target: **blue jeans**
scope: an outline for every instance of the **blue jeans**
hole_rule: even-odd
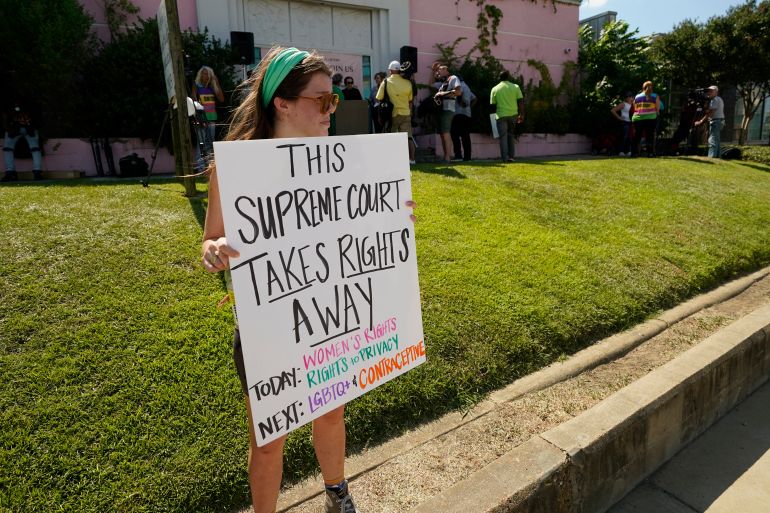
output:
[[[502,161],[507,159],[505,158],[514,158],[515,154],[514,137],[517,116],[506,116],[496,120],[499,137],[499,142]]]
[[[618,152],[625,153],[631,153],[631,140],[630,136],[631,122],[621,121],[621,136],[620,143],[618,147]]]
[[[721,150],[720,146],[721,140],[721,130],[724,123],[724,119],[711,119],[709,123],[708,152],[708,157],[720,158],[721,154]]]
[[[213,143],[215,139],[215,131],[216,127],[214,121],[210,121],[207,125],[195,125],[196,136],[198,140],[198,144],[195,145],[195,153],[194,164],[197,171],[200,172],[204,171],[213,157]],[[201,152],[201,145],[203,148],[203,152]]]
[[[4,142],[4,148],[5,166],[6,172],[11,172],[15,171],[14,156],[14,150],[17,143],[21,137],[25,137],[29,146],[33,161],[33,171],[41,171],[41,152],[39,146],[39,138],[36,130],[33,134],[28,134],[26,128],[21,128],[19,135],[12,137],[6,132]]]

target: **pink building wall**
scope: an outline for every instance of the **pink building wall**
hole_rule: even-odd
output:
[[[491,0],[487,3],[497,6],[503,13],[497,36],[498,45],[492,46],[492,54],[503,61],[508,70],[515,74],[522,74],[526,80],[532,79],[537,82],[540,78],[539,73],[527,65],[527,59],[539,60],[547,65],[554,81],[557,86],[563,74],[565,60],[577,60],[578,46],[578,4],[556,2],[556,12],[550,0],[533,2],[529,0]],[[444,0],[410,0],[410,45],[418,48],[418,73],[416,78],[419,83],[431,83],[430,66],[440,55],[435,43],[448,45],[461,36],[467,38],[458,45],[457,54],[465,54],[478,40],[477,18],[480,7],[470,0],[451,2]]]
[[[81,0],[81,4],[90,15],[95,19],[92,28],[99,38],[103,41],[109,41],[109,31],[106,22],[103,0]],[[182,30],[190,29],[196,32],[198,31],[198,23],[196,5],[196,0],[177,0],[177,4],[180,20],[180,26]],[[137,6],[140,11],[137,16],[130,16],[126,22],[129,26],[141,18],[145,19],[155,17],[160,4],[160,0],[132,0],[133,4]]]
[[[529,0],[487,0],[502,10],[503,14],[497,37],[498,43],[491,51],[515,74],[522,74],[526,80],[539,80],[539,73],[526,64],[527,59],[534,59],[544,62],[548,67],[556,84],[563,74],[565,61],[577,59],[578,2],[556,3],[555,13],[550,0],[533,2]],[[418,83],[432,83],[429,65],[440,56],[435,43],[450,44],[458,37],[466,38],[458,47],[458,54],[466,53],[479,38],[476,23],[479,8],[473,0],[409,0],[409,40],[400,44],[418,47]],[[43,169],[77,171],[93,177],[96,173],[90,146],[86,140],[72,139],[56,139],[46,141]],[[576,136],[547,136],[540,134],[525,134],[516,150],[519,156],[550,155],[586,152],[590,147],[587,139]],[[136,152],[150,163],[153,141],[124,140],[112,143],[116,160],[129,153]],[[110,39],[101,0],[82,0],[82,4],[94,19],[93,29],[103,41]],[[197,31],[198,23],[196,0],[177,0],[181,28]],[[497,140],[474,133],[474,155],[478,158],[493,158],[498,155]],[[156,15],[161,0],[132,0],[140,9],[139,18],[150,18]],[[173,172],[173,158],[165,149],[160,150],[154,172]],[[430,147],[438,146],[435,136],[424,136],[420,142],[421,146]],[[20,159],[17,163],[18,171],[27,171],[32,168],[30,159]],[[138,19],[133,17],[127,21],[129,25]]]

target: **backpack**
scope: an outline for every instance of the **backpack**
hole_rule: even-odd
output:
[[[394,107],[392,101],[391,101],[387,92],[387,79],[384,82],[384,93],[383,98],[376,107],[376,113],[379,122],[382,127],[390,126],[392,119],[392,115]]]
[[[721,149],[721,158],[726,160],[733,159],[738,159],[738,160],[742,159],[742,153],[740,149],[736,147],[726,147]]]
[[[147,175],[149,167],[144,158],[140,157],[135,153],[133,153],[127,156],[123,157],[119,160],[120,177],[139,177]]]

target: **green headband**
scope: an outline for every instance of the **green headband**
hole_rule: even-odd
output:
[[[262,81],[263,103],[263,107],[267,108],[271,101],[278,87],[294,67],[310,54],[308,52],[299,50],[296,48],[293,47],[282,50],[269,64]]]

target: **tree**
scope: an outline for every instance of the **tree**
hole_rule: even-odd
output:
[[[114,40],[116,36],[125,25],[129,16],[138,14],[141,10],[130,0],[101,0],[104,11],[111,40]]]
[[[716,83],[724,87],[730,85],[735,87],[743,103],[744,111],[739,138],[740,145],[745,142],[748,127],[763,99],[770,91],[770,0],[764,0],[758,3],[754,0],[750,0],[743,4],[730,8],[725,15],[713,17],[706,23],[697,24],[691,21],[682,22],[671,33],[660,36],[653,46],[654,57],[672,80],[687,89]]]
[[[719,83],[729,83],[735,86],[740,96],[744,110],[739,139],[739,144],[744,144],[749,125],[761,104],[764,97],[770,94],[770,1],[763,1],[758,4],[753,0],[729,9],[725,16],[710,19],[705,28],[711,39],[711,52],[716,58],[717,66],[714,70],[714,76]]]
[[[710,69],[713,58],[709,42],[702,24],[697,24],[690,20],[685,20],[677,26],[669,33],[656,36],[651,43],[651,53],[653,61],[657,63],[665,76],[671,78],[676,78],[676,85],[688,89],[703,87],[712,81]]]
[[[152,18],[147,20],[141,20],[123,33],[117,33],[112,41],[104,46],[99,53],[86,67],[87,91],[92,107],[88,112],[91,135],[115,137],[138,137],[146,139],[156,138],[168,103],[167,98],[157,21]],[[224,91],[229,92],[235,88],[236,80],[231,66],[227,64],[232,58],[232,49],[207,33],[195,33],[187,31],[183,33],[183,44],[186,58],[186,72],[189,92],[196,71],[204,64],[212,67],[217,75]]]
[[[635,93],[641,90],[642,83],[647,80],[654,81],[657,94],[662,94],[665,86],[660,69],[652,58],[649,38],[638,36],[638,30],[630,31],[627,23],[621,20],[606,25],[597,40],[593,40],[591,27],[585,25],[580,28],[578,66],[580,78],[580,95],[572,101],[573,113],[573,121],[576,131],[593,136],[608,130],[615,124],[608,112],[615,102],[627,92]]]
[[[656,81],[660,74],[660,70],[650,56],[650,38],[638,36],[638,29],[630,32],[628,23],[619,20],[605,26],[598,39],[594,41],[590,27],[586,25],[580,28],[579,37],[580,45],[578,63],[581,74],[581,81],[584,89],[591,89],[603,82],[611,94],[618,96],[627,91],[639,91],[643,82],[647,80]]]
[[[44,134],[49,137],[57,132],[66,132],[75,122],[82,103],[81,82],[81,64],[93,54],[96,48],[96,40],[91,31],[92,20],[77,0],[0,0],[0,18],[4,22],[0,33],[0,76],[3,86],[2,102],[13,102],[13,95],[22,95],[39,103],[41,108],[46,114],[42,120]]]

